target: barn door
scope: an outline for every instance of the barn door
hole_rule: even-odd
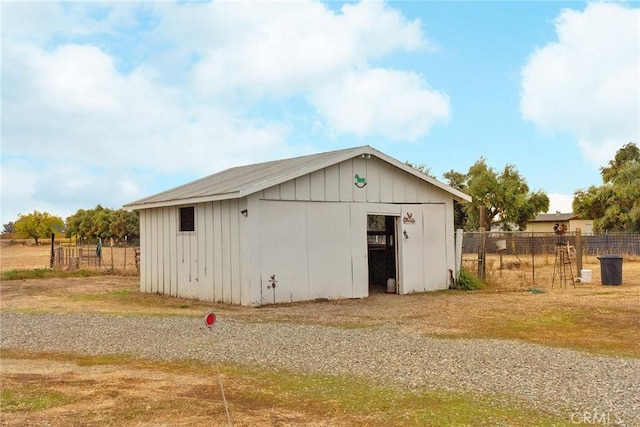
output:
[[[400,249],[400,293],[405,293],[421,292],[446,288],[448,283],[447,256],[449,248],[447,248],[446,209],[444,203],[443,204],[403,205],[398,237]]]
[[[283,201],[261,201],[260,230],[260,256],[261,304],[304,300],[308,299],[308,256],[306,207],[304,203]],[[276,281],[271,284],[270,280]]]
[[[368,260],[369,292],[371,293],[388,291],[387,282],[391,278],[397,281],[397,256],[396,217],[387,215],[367,215],[367,238]]]
[[[399,222],[399,233],[398,238],[399,242],[400,274],[399,293],[404,294],[424,291],[424,248],[422,240],[423,232],[422,205],[413,204],[415,205],[403,205],[401,216]]]
[[[261,304],[322,298],[347,298],[366,295],[366,283],[361,285],[364,275],[360,270],[364,270],[364,249],[360,250],[358,242],[352,242],[352,220],[357,221],[352,215],[350,205],[343,203],[315,203],[284,201],[261,201],[260,234]],[[354,290],[354,281],[357,277],[357,289]],[[274,289],[272,280],[276,280]]]

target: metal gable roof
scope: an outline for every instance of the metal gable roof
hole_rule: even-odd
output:
[[[396,166],[417,177],[450,193],[453,198],[461,202],[470,202],[471,198],[467,195],[428,176],[423,174],[411,167],[376,150],[369,146],[351,148],[298,157],[230,168],[214,174],[166,191],[126,204],[124,208],[137,210],[157,207],[197,203],[209,201],[229,199],[243,197],[290,180],[364,154],[372,155]]]
[[[567,221],[578,218],[574,213],[552,213],[550,214],[538,214],[535,219],[530,220],[529,222],[548,222]]]

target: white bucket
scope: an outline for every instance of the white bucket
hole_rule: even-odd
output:
[[[387,293],[395,293],[396,291],[396,283],[395,279],[391,278],[390,277],[387,281]]]
[[[584,283],[591,283],[592,279],[592,270],[588,269],[583,269],[580,271],[581,275],[581,282]]]

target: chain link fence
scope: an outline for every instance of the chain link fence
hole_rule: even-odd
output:
[[[479,253],[484,240],[486,253],[499,253],[500,249],[497,242],[504,241],[509,252],[524,255],[554,255],[557,244],[567,244],[576,245],[577,233],[573,232],[568,232],[563,235],[557,235],[553,233],[525,232],[465,232],[463,239],[463,254]],[[615,254],[632,257],[640,257],[640,234],[618,233],[610,233],[598,235],[580,235],[584,255],[593,256]]]
[[[584,235],[574,232],[568,232],[562,235],[551,233],[521,232],[467,232],[463,234],[462,253],[462,267],[496,287],[513,288],[535,286],[566,286],[580,280],[581,269],[599,270],[598,257],[606,255],[619,255],[628,260],[640,260],[640,234],[612,233],[597,235]],[[558,256],[565,253],[565,248],[575,250],[575,252],[567,251],[565,256]]]

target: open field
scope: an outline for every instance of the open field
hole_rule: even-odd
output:
[[[581,274],[576,265],[574,260],[566,266],[566,275],[561,276],[561,264],[556,262],[554,254],[536,254],[534,263],[529,257],[522,256],[518,258],[512,255],[505,255],[502,260],[502,269],[499,255],[494,254],[488,254],[486,260],[486,279],[492,289],[497,290],[514,290],[533,287],[571,287],[573,278],[579,278]],[[623,256],[623,284],[634,284],[640,282],[640,259],[636,256]],[[592,284],[601,284],[601,268],[599,259],[595,256],[584,256],[582,270],[592,270]],[[462,267],[475,274],[478,270],[477,255],[473,254],[463,254]]]
[[[48,268],[50,263],[50,245],[46,244],[42,245],[25,244],[13,245],[7,245],[3,244],[0,248],[0,272],[15,269],[25,269]],[[99,269],[103,271],[110,269],[117,272],[127,271],[132,272],[136,271],[133,247],[113,247],[105,246],[102,250],[102,263]],[[93,253],[95,246],[86,246],[87,253]]]
[[[385,425],[575,425],[571,418],[542,412],[510,397],[427,389],[407,390],[344,376],[305,375],[260,369],[251,366],[226,364],[217,367],[190,360],[162,363],[120,355],[100,356],[3,349],[0,370],[2,382],[2,425],[129,425],[227,425],[218,379],[220,369],[234,425],[380,426]],[[213,309],[219,318],[264,324],[274,322],[336,326],[347,329],[376,328],[388,324],[408,332],[446,338],[490,338],[528,342],[554,347],[564,347],[601,355],[640,359],[640,262],[624,261],[622,286],[602,286],[599,282],[599,266],[594,263],[584,267],[593,269],[593,283],[551,287],[552,271],[536,270],[536,289],[506,282],[507,271],[487,289],[475,292],[447,291],[403,296],[376,294],[367,299],[301,303],[255,308],[234,307],[150,294],[138,294],[138,278],[109,275],[61,279],[7,281],[0,284],[1,313],[46,313],[57,315],[84,313],[124,316],[166,316],[199,317]],[[11,248],[2,247],[2,269],[27,268],[25,251],[13,255]],[[43,256],[34,249],[27,249],[39,267]],[[45,264],[49,254],[44,247]],[[23,264],[11,265],[16,259]]]
[[[508,397],[465,392],[461,393],[433,389],[403,390],[392,385],[386,386],[347,376],[309,375],[229,365],[213,366],[191,361],[165,363],[117,356],[109,357],[83,356],[64,354],[39,354],[3,351],[2,372],[2,426],[44,425],[49,426],[248,426],[469,426],[570,426],[571,415],[560,417],[538,411]],[[225,398],[231,422],[226,420]]]

